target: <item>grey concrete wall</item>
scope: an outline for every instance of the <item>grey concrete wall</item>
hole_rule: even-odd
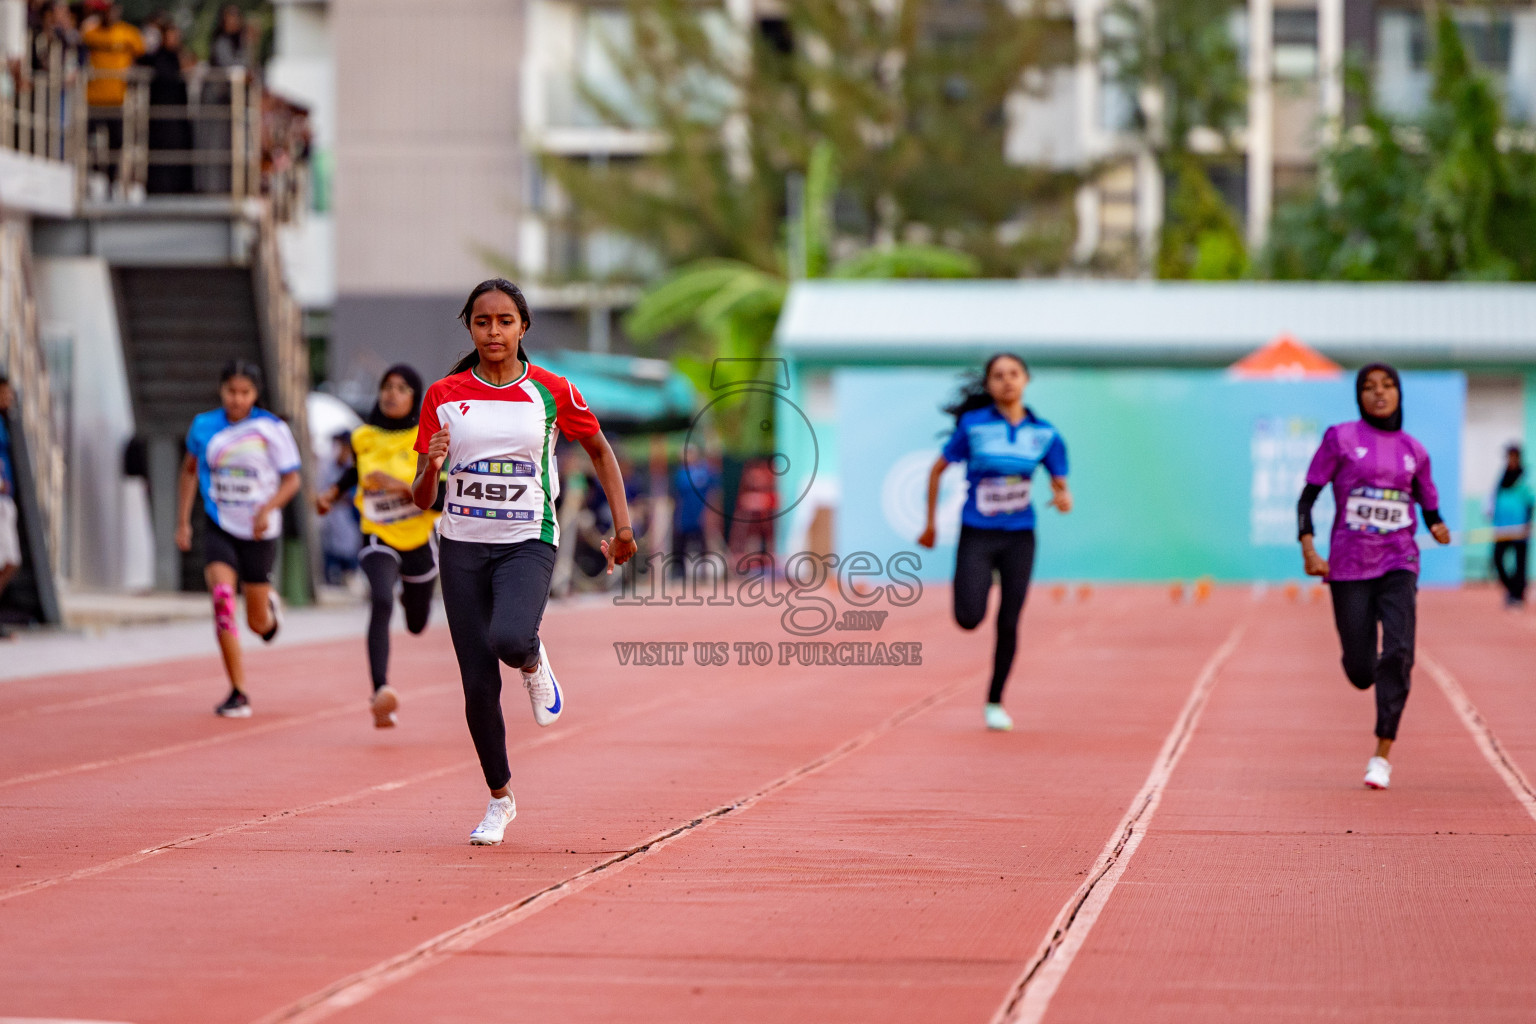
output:
[[[525,159],[520,124],[520,55],[523,50],[524,0],[333,0],[331,16],[336,52],[337,127],[335,192],[337,295],[331,374],[337,381],[376,380],[375,371],[397,358],[410,358],[428,377],[465,346],[462,330],[452,319],[469,288],[492,273],[480,251],[489,249],[515,261]]]

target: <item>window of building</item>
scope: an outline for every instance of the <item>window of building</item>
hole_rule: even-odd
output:
[[[1505,99],[1508,115],[1518,123],[1536,120],[1536,9],[1521,7],[1461,7],[1453,12],[1465,46],[1476,64],[1493,79]],[[1390,9],[1381,11],[1377,19],[1377,56],[1375,82],[1379,100],[1386,111],[1406,118],[1419,114],[1427,104],[1431,82],[1431,27],[1421,9]]]
[[[1274,10],[1274,71],[1277,79],[1314,79],[1318,72],[1318,10],[1310,8],[1278,8]]]

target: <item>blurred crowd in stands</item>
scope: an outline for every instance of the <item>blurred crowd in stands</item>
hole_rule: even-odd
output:
[[[124,108],[132,82],[147,82],[149,162],[143,190],[161,194],[231,192],[230,163],[197,155],[231,151],[232,135],[231,102],[237,80],[259,87],[262,29],[232,3],[221,8],[201,59],[185,36],[188,27],[169,12],[159,12],[136,26],[123,18],[121,6],[108,0],[27,0],[31,59],[9,69],[23,88],[38,80],[86,81],[91,151],[115,155],[123,150],[125,126]],[[261,92],[260,171],[263,185],[307,161],[310,143],[308,110],[268,91]],[[113,179],[116,171],[109,159],[97,161]]]

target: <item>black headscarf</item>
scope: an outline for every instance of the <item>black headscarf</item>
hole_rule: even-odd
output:
[[[1394,367],[1384,363],[1376,362],[1362,367],[1357,374],[1355,389],[1357,403],[1362,419],[1371,426],[1381,431],[1397,431],[1402,428],[1403,416],[1403,402],[1400,376]],[[1375,370],[1385,371],[1399,391],[1399,405],[1392,415],[1384,418],[1371,415],[1366,412],[1360,396],[1368,375]]]
[[[412,390],[412,409],[407,417],[393,418],[384,415],[377,401],[366,418],[367,423],[385,430],[402,430],[417,428],[423,397],[423,385],[421,377],[411,366],[404,364],[397,364],[388,368],[381,377],[379,386],[380,390],[391,375],[399,376]]]
[[[1506,466],[1503,476],[1499,485],[1499,489],[1507,489],[1513,487],[1521,478],[1523,474],[1523,466],[1512,468]],[[1506,449],[1506,454],[1513,453],[1518,457],[1523,453],[1519,445],[1511,445]]]

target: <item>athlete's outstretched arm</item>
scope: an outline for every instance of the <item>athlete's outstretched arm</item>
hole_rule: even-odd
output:
[[[917,541],[920,546],[930,549],[934,547],[936,536],[936,513],[941,478],[950,461],[942,454],[931,467],[928,482],[925,527]]]
[[[1062,513],[1069,513],[1073,507],[1073,499],[1069,487],[1067,477],[1052,475],[1050,481],[1053,494],[1049,504]]]
[[[603,434],[599,431],[579,441],[588,454],[599,482],[603,488],[612,514],[615,534],[612,539],[603,541],[601,547],[607,559],[607,572],[611,574],[613,567],[627,562],[637,551],[630,519],[622,476],[617,459]]]
[[[1298,502],[1297,516],[1298,528],[1298,539],[1301,545],[1304,559],[1304,570],[1309,576],[1327,577],[1329,570],[1328,562],[1317,553],[1314,542],[1314,530],[1311,512],[1316,500],[1323,488],[1321,484],[1307,483],[1304,487]]]
[[[183,552],[190,552],[192,539],[191,517],[193,505],[197,492],[197,458],[189,453],[184,458],[178,480],[177,508],[178,516],[175,542],[178,549]]]

